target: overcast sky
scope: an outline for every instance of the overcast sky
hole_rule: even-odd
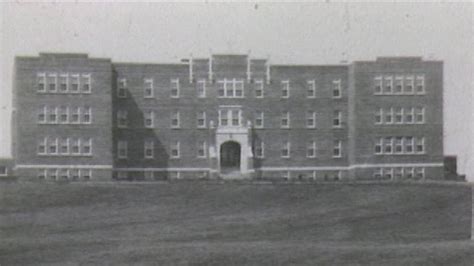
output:
[[[211,53],[246,53],[250,50],[254,57],[269,57],[272,63],[318,64],[335,64],[343,60],[372,60],[379,56],[419,56],[445,61],[444,91],[445,154],[459,155],[459,171],[474,177],[473,141],[474,137],[473,114],[474,110],[473,93],[473,5],[469,3],[428,3],[406,4],[380,3],[361,4],[331,3],[277,4],[252,2],[243,4],[204,4],[151,4],[147,3],[97,4],[84,3],[48,4],[0,4],[1,16],[0,77],[1,82],[0,95],[0,156],[10,156],[10,121],[13,59],[15,55],[37,55],[40,51],[57,52],[82,52],[94,57],[108,57],[114,61],[145,62],[177,62],[191,53],[195,56],[207,56]]]

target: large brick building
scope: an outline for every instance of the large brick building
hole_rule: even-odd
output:
[[[17,176],[35,179],[109,180],[117,179],[214,178],[238,178],[242,177],[336,179],[443,179],[443,114],[442,110],[443,64],[439,61],[426,61],[416,57],[386,57],[340,65],[277,65],[263,59],[253,59],[246,55],[213,55],[209,58],[190,58],[174,64],[114,63],[110,59],[90,58],[84,54],[42,54],[36,57],[17,57],[15,61],[13,147]]]

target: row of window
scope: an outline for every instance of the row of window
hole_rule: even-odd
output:
[[[59,106],[53,106],[55,107],[47,106],[42,106],[38,112],[37,120],[39,124],[90,124],[92,121],[92,111],[91,107],[81,107]]]
[[[390,107],[392,108],[380,108],[375,111],[375,124],[381,125],[382,124],[421,124],[425,123],[425,108],[421,107],[411,108],[402,108],[400,107],[396,108]]]
[[[244,98],[244,79],[225,79],[217,81],[217,92],[219,98]],[[153,79],[147,77],[144,81],[143,92],[144,98],[155,98],[155,91]],[[206,79],[201,79],[196,82],[196,94],[198,98],[206,98],[208,87]],[[124,78],[119,78],[118,81],[117,97],[126,99],[128,91],[127,80]],[[180,98],[180,79],[170,79],[170,98]],[[306,98],[317,98],[317,88],[315,80],[308,80],[306,87]],[[265,94],[264,80],[255,80],[254,93],[255,98],[264,98]],[[332,83],[332,98],[341,98],[342,96],[341,80],[334,80]],[[291,90],[290,81],[284,79],[281,83],[281,98],[289,98]]]
[[[374,79],[374,95],[411,95],[416,94],[421,95],[425,94],[425,79],[424,75],[387,75],[383,76],[376,76]]]
[[[128,158],[128,141],[118,141],[117,146],[117,158],[124,159]],[[144,158],[149,159],[153,159],[155,155],[154,152],[155,148],[154,141],[150,140],[146,140],[144,143]],[[181,146],[179,141],[171,142],[170,151],[170,158],[181,158]],[[207,156],[208,145],[206,141],[198,141],[197,146],[197,158],[206,158]],[[317,158],[317,145],[315,141],[311,141],[307,143],[306,154],[306,158]],[[256,158],[264,158],[265,150],[264,142],[260,141],[255,144],[253,151]],[[291,143],[287,141],[281,143],[281,158],[290,158],[291,154]],[[333,144],[333,158],[338,158],[342,157],[342,141],[336,140]]]
[[[39,140],[38,143],[38,155],[43,155],[66,156],[92,156],[92,138],[64,138],[50,137],[46,137]]]
[[[397,154],[401,155],[412,154],[425,154],[425,138],[421,136],[421,138],[409,136],[398,136],[396,137],[382,137],[377,139],[375,143],[375,154],[378,155]]]
[[[39,169],[38,172],[38,178],[42,180],[72,180],[76,181],[81,180],[90,180],[92,177],[92,173],[91,169],[66,169],[62,168],[60,169]]]
[[[373,174],[374,178],[381,179],[379,178],[390,179],[398,179],[405,178],[409,179],[414,178],[423,179],[425,176],[425,168],[421,167],[384,167],[380,168],[375,169]]]
[[[242,112],[238,109],[228,109],[224,110],[219,110],[219,126],[242,126]],[[128,128],[128,112],[125,110],[117,110],[117,126],[120,128]],[[144,121],[143,123],[146,128],[154,128],[155,124],[155,113],[151,110],[146,110],[144,113]],[[313,111],[307,111],[305,122],[307,128],[317,128],[317,113]],[[197,111],[196,124],[197,128],[207,128],[207,116],[205,111]],[[179,111],[171,112],[170,123],[171,128],[181,128],[181,115]],[[257,128],[265,128],[265,113],[260,111],[255,112],[254,127]],[[280,128],[291,128],[290,112],[282,112],[280,119]],[[332,127],[337,128],[342,127],[342,111],[335,110],[333,113]]]
[[[87,73],[80,73],[82,74],[74,73],[37,73],[37,93],[69,93],[76,94],[81,93],[90,94],[92,89],[91,88],[91,74]]]

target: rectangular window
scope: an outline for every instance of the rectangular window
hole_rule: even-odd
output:
[[[46,178],[47,174],[47,173],[46,169],[38,169],[38,174],[37,172],[38,179],[41,179],[42,180]]]
[[[403,122],[404,111],[403,108],[395,108],[395,112],[394,121],[396,124],[402,124]]]
[[[179,79],[172,79],[171,82],[171,98],[179,98],[180,96],[180,86]]]
[[[82,123],[87,124],[91,124],[92,120],[92,111],[91,107],[86,106],[86,107],[83,108],[84,112],[83,110],[83,115],[82,119],[83,117]]]
[[[384,94],[385,94],[389,95],[393,93],[393,78],[390,76],[386,76],[384,79]]]
[[[205,158],[207,155],[207,145],[206,141],[199,141],[198,146],[197,153],[197,157],[200,158]]]
[[[63,155],[68,155],[69,153],[69,139],[67,138],[63,139],[61,139],[60,146],[60,153]]]
[[[333,127],[338,128],[342,127],[342,112],[337,110],[333,112]]]
[[[180,112],[178,111],[176,111],[172,113],[171,118],[171,128],[180,128]]]
[[[377,179],[381,179],[383,174],[383,168],[376,168],[374,171],[373,177]]]
[[[59,174],[60,179],[65,180],[69,179],[69,169],[60,169]]]
[[[49,111],[49,118],[48,122],[52,124],[57,124],[58,122],[58,109],[56,106],[55,108],[51,108]]]
[[[281,92],[281,98],[289,98],[290,96],[290,84],[289,80],[285,80],[281,82],[282,89]]]
[[[255,157],[258,158],[264,158],[264,142],[262,141],[257,141],[255,145]]]
[[[393,122],[393,108],[389,108],[385,113],[385,118],[384,120],[385,124],[392,124]]]
[[[375,143],[375,153],[376,155],[383,154],[383,149],[382,151],[383,144],[383,140],[382,138],[378,138]]]
[[[255,97],[258,98],[264,98],[264,84],[263,80],[255,80]]]
[[[310,111],[308,111],[306,115],[306,127],[309,128],[316,128],[316,112]]]
[[[382,81],[382,77],[380,76],[378,76],[374,78],[374,93],[375,95],[379,95],[383,94],[382,87],[383,82]]]
[[[383,123],[383,110],[384,109],[380,108],[379,109],[375,111],[375,124],[377,124],[378,125]]]
[[[333,85],[332,94],[333,98],[340,98],[342,97],[341,88],[341,80],[335,80],[333,81]]]
[[[200,79],[199,81],[198,79],[196,86],[197,84],[197,96],[200,98],[205,98],[206,96],[206,80],[204,79]]]
[[[307,98],[315,98],[316,96],[316,85],[315,80],[310,80],[308,81],[307,82]]]
[[[85,155],[92,155],[92,139],[89,138],[85,139],[82,143],[82,154]]]
[[[222,81],[218,81],[217,84],[218,82],[218,97],[220,98],[225,97],[226,91],[225,92],[226,88],[226,80]]]
[[[314,141],[312,141],[307,144],[307,150],[306,154],[307,158],[315,158],[316,156],[316,142]]]
[[[228,126],[228,117],[227,110],[219,110],[219,116],[220,126]]]
[[[425,169],[421,167],[422,168],[418,167],[414,169],[415,175],[416,178],[423,179],[425,176]]]
[[[403,138],[401,137],[396,137],[395,139],[394,150],[395,148],[394,153],[397,154],[402,154],[403,152]]]
[[[119,78],[117,83],[118,83],[117,93],[117,97],[120,98],[126,98],[127,96],[127,80],[124,78]]]
[[[397,94],[402,94],[403,92],[403,76],[396,76],[395,79],[395,88],[394,93]]]
[[[384,140],[384,154],[392,154],[393,150],[393,138],[391,137],[385,137]]]
[[[38,155],[43,155],[47,154],[47,145],[48,139],[46,138],[44,138],[38,141]]]
[[[171,144],[171,158],[180,158],[180,143],[181,142],[177,141]]]
[[[68,75],[66,74],[61,74],[59,78],[59,84],[60,82],[59,89],[62,94],[63,93],[67,93],[68,91]]]
[[[234,96],[237,98],[242,98],[244,95],[244,84],[242,80],[234,80],[235,94]]]
[[[58,139],[56,138],[54,139],[48,139],[49,143],[48,154],[54,154],[52,155],[58,154]]]
[[[80,123],[80,119],[81,109],[78,107],[74,107],[70,109],[72,109],[71,119],[71,123],[77,124]]]
[[[144,143],[144,158],[149,159],[150,159],[154,158],[154,141],[152,140],[146,140]]]
[[[385,180],[386,179],[392,179],[393,177],[393,168],[383,168],[383,172]]]
[[[83,74],[81,78],[82,90],[83,93],[91,93],[91,75],[89,74]]]
[[[206,118],[206,112],[204,111],[199,111],[197,114],[197,127],[200,128],[206,128],[206,123],[207,125]]]
[[[288,112],[284,112],[281,116],[281,128],[289,128],[290,126],[290,113]]]
[[[144,112],[144,127],[147,128],[153,128],[154,126],[154,111],[150,110],[148,110]]]
[[[53,93],[57,92],[57,75],[55,74],[49,74],[47,78],[48,87],[48,91]]]
[[[154,90],[153,79],[147,78],[148,79],[144,79],[144,98],[153,98],[154,96]]]
[[[404,93],[407,94],[413,94],[414,92],[414,77],[412,76],[407,76],[405,79],[405,84],[404,89],[405,89]]]
[[[48,178],[51,180],[57,180],[58,170],[59,169],[48,169]]]
[[[232,126],[240,126],[240,110],[231,110],[231,114]]]
[[[412,167],[408,167],[410,168],[405,168],[404,170],[406,178],[410,178],[409,179],[414,177],[414,168]]]
[[[416,77],[416,94],[425,94],[425,79],[423,75],[421,75]]]
[[[118,158],[122,159],[126,159],[128,156],[128,145],[127,141],[118,141],[118,145],[117,149],[118,153]]]
[[[77,74],[72,74],[71,77],[71,88],[70,88],[72,93],[79,93],[79,75]]]
[[[42,124],[46,123],[47,107],[48,106],[41,106],[38,112],[38,123]]]
[[[424,140],[426,139],[422,138],[416,138],[416,153],[419,154],[424,154],[425,150]]]
[[[117,111],[117,126],[120,128],[126,128],[128,125],[128,112],[125,110],[121,110]]]
[[[216,83],[218,83],[218,97],[223,98],[243,98],[244,96],[244,84],[243,80],[231,79],[223,79],[225,80],[220,80]]]
[[[338,140],[336,140],[335,142],[334,140],[333,151],[333,158],[341,158],[342,156],[342,141]]]
[[[90,180],[92,177],[92,173],[90,169],[83,169],[80,171],[82,179],[86,180]]]
[[[405,113],[405,123],[411,124],[414,123],[414,108],[407,108],[406,112]]]
[[[415,122],[419,124],[423,124],[425,119],[424,117],[425,113],[425,112],[424,108],[420,107],[419,107],[415,109]]]
[[[255,128],[264,128],[264,112],[258,111],[257,113],[256,111],[255,122]]]
[[[395,168],[394,169],[394,178],[398,179],[398,180],[402,178],[403,176],[403,168],[399,167]]]
[[[79,169],[71,169],[70,171],[70,175],[73,181],[74,180],[78,180],[80,176],[80,172]]]
[[[69,108],[65,106],[61,106],[59,109],[59,122],[62,124],[66,124],[70,121],[68,121],[69,115]]]
[[[281,157],[284,158],[290,158],[290,144],[291,146],[290,142],[287,141],[282,143],[281,152]]]
[[[412,154],[414,151],[414,138],[412,137],[406,137],[404,142],[405,146],[405,153],[408,154]]]
[[[46,77],[45,73],[38,73],[37,76],[37,92],[42,93],[46,92]]]
[[[81,143],[80,139],[73,139],[72,142],[71,153],[74,155],[79,155],[80,153],[80,149]]]

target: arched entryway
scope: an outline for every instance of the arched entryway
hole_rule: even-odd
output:
[[[228,173],[238,171],[240,171],[241,149],[241,147],[239,143],[234,141],[227,141],[222,144],[220,148],[220,165],[221,173]]]

